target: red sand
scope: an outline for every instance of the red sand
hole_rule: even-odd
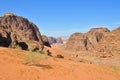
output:
[[[51,58],[45,59],[40,61],[41,65],[42,66],[28,66],[23,64],[23,60],[22,56],[24,56],[26,52],[27,51],[13,50],[15,49],[0,48],[0,80],[120,80],[120,70],[114,70],[106,66],[90,64],[88,64],[77,62],[61,59]]]

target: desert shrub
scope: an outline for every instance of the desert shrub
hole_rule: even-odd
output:
[[[95,63],[100,65],[104,65],[105,64],[103,60],[96,60],[96,62]]]
[[[22,50],[22,48],[18,45],[18,41],[14,41],[10,44],[9,48],[19,49]]]
[[[36,64],[34,65],[39,64],[40,57],[40,53],[34,52],[29,51],[29,53],[25,55],[24,60],[24,64],[27,65],[33,65]]]
[[[87,63],[92,64],[92,62],[88,60],[84,59],[80,58],[82,59],[79,59],[79,62],[83,63]]]
[[[10,45],[9,47],[11,48],[23,50],[28,50],[28,45],[24,42],[19,42],[16,40],[17,41],[13,41]]]
[[[25,65],[35,65],[33,66],[38,65],[40,65],[40,61],[42,61],[42,60],[50,58],[51,56],[46,55],[48,54],[43,54],[39,52],[35,52],[29,51],[28,52],[23,58],[24,59],[23,62]]]
[[[45,48],[40,52],[49,56],[52,56],[50,51],[46,48]]]
[[[120,70],[120,66],[110,66],[114,71],[119,70]]]
[[[32,43],[28,43],[28,50],[32,52],[39,52],[39,48],[36,44]]]

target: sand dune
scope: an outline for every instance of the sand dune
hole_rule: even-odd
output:
[[[25,51],[17,50],[13,49],[9,49],[0,47],[0,80],[119,80],[120,78],[120,70],[118,69],[116,70],[112,68],[106,66],[91,64],[89,64],[77,62],[72,61],[63,59],[59,59],[51,57],[45,58],[41,58],[40,60],[40,64],[38,65],[30,66],[23,64],[24,60],[24,58],[23,57],[29,52]]]

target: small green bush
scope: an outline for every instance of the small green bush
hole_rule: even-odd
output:
[[[18,46],[16,41],[15,41],[11,43],[9,47],[10,48],[18,49],[22,50],[22,49],[19,45]]]
[[[120,70],[120,66],[110,66],[114,71],[119,70]]]
[[[35,52],[31,52],[31,51],[27,54],[26,55],[24,59],[24,64],[29,65],[39,64],[40,57],[40,53]]]

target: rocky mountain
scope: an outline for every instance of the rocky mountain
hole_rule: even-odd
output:
[[[107,28],[92,28],[89,32],[85,33],[76,33],[72,34],[64,46],[65,49],[71,51],[75,52],[80,51],[91,50],[95,48],[95,44],[97,44],[104,36],[106,34],[110,32]]]
[[[56,38],[54,37],[48,37],[48,40],[51,45],[54,44],[58,43],[59,44],[63,44],[63,41],[61,37]]]
[[[85,34],[79,33],[75,33],[73,34],[72,34],[65,45],[65,49],[76,52],[76,51],[83,50],[88,50],[88,45],[90,49],[90,46],[92,48],[93,47],[88,38]]]
[[[86,34],[90,41],[92,45],[95,45],[97,43],[103,38],[105,34],[110,32],[111,31],[106,28],[93,28],[88,32]]]
[[[63,44],[64,44],[68,41],[69,37],[70,36],[62,36],[60,37],[62,40]]]
[[[51,45],[55,43],[57,43],[56,38],[52,37],[48,37],[48,40]]]
[[[56,38],[57,43],[62,44],[63,44],[63,39],[61,37],[57,37],[59,38]]]
[[[95,48],[98,54],[96,54],[104,57],[108,57],[116,55],[120,55],[120,27],[118,27],[118,28],[105,35],[103,39],[102,37],[102,41],[101,39],[100,41],[96,46],[96,48]]]
[[[31,22],[27,19],[20,16],[18,16],[12,13],[5,13],[4,16],[0,17],[0,46],[8,47],[13,43],[14,45],[14,43],[20,46],[24,49],[28,49],[26,48],[30,46],[29,45],[33,44],[34,45],[40,49],[42,49],[44,45],[43,44],[42,38],[40,33],[39,30],[36,25]]]

